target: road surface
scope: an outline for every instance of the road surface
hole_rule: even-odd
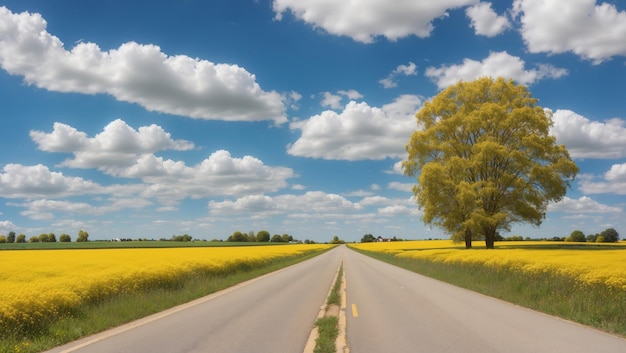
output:
[[[259,353],[302,352],[341,261],[342,249],[334,249],[312,259],[215,294],[190,304],[93,336],[54,349],[48,352],[61,353],[212,353]]]
[[[510,353],[566,353],[617,353],[626,352],[626,340],[566,321],[517,306],[419,275],[348,250],[344,252],[344,270],[346,274],[347,309],[347,342],[351,353],[411,352],[446,353],[450,352],[469,353],[505,352]]]
[[[579,325],[520,307],[431,279],[359,254],[342,246],[305,262],[215,294],[192,303],[49,351],[56,353],[149,353],[191,353],[200,352],[223,353],[301,353],[338,267],[342,260],[346,279],[347,344],[350,353],[392,353],[412,352],[442,353],[455,352],[470,353],[511,352],[626,353],[626,340]]]

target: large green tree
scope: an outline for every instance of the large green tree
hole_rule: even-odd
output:
[[[452,239],[464,239],[469,249],[473,239],[485,239],[487,248],[493,248],[499,230],[510,230],[512,223],[527,222],[539,227],[544,218],[548,203],[561,200],[578,170],[564,146],[556,144],[556,139],[548,133],[552,123],[551,114],[537,105],[537,101],[524,86],[501,78],[494,79],[486,77],[470,82],[460,82],[444,90],[431,100],[416,114],[418,128],[413,133],[407,146],[408,158],[403,162],[404,174],[418,178],[413,190],[418,204],[423,211],[425,223],[440,226],[452,235]]]

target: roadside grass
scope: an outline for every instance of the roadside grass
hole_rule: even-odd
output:
[[[339,269],[336,279],[326,301],[326,315],[318,319],[315,324],[318,329],[318,337],[316,340],[316,345],[314,349],[314,353],[336,353],[336,343],[339,333],[339,319],[337,315],[328,314],[332,306],[341,306],[341,287],[343,275],[343,263]]]
[[[313,353],[336,353],[336,340],[338,336],[339,329],[338,328],[338,316],[324,316],[316,321],[316,325],[318,328],[319,335],[316,341],[316,346]]]
[[[611,333],[626,337],[626,291],[607,287],[602,285],[584,285],[572,278],[562,276],[552,273],[539,273],[531,274],[473,264],[445,263],[413,258],[397,257],[390,253],[365,251],[352,247],[352,249],[366,255],[429,277],[519,305],[586,325]]]
[[[118,326],[202,297],[251,279],[295,264],[314,257],[330,249],[325,249],[308,253],[304,255],[281,258],[266,262],[265,266],[252,269],[241,269],[236,272],[218,276],[214,275],[198,274],[187,278],[175,288],[156,288],[146,292],[120,294],[95,303],[86,304],[76,309],[59,319],[44,325],[38,325],[37,329],[27,335],[13,335],[3,332],[0,336],[0,353],[31,353],[40,352],[107,329]]]

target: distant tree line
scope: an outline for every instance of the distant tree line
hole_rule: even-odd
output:
[[[24,243],[28,242],[31,243],[48,242],[53,243],[57,242],[57,236],[53,233],[42,233],[38,236],[34,235],[27,239],[27,235],[23,234],[16,235],[15,231],[11,231],[6,235],[0,235],[0,243]],[[80,230],[76,239],[76,242],[84,242],[88,241],[89,233],[83,230]],[[64,233],[59,236],[58,241],[61,242],[71,242],[72,240],[71,236],[65,233]]]
[[[293,236],[286,233],[281,235],[279,234],[270,235],[270,233],[266,230],[262,230],[256,233],[254,231],[250,231],[246,233],[240,231],[236,231],[231,234],[225,241],[232,242],[275,242],[279,243],[300,242],[302,241],[295,240]]]

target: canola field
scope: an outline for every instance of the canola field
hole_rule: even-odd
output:
[[[311,252],[326,249],[330,245],[316,244],[293,245],[226,247],[136,249],[9,250],[0,252],[0,302],[0,329],[34,326],[43,321],[49,321],[68,313],[82,305],[99,302],[121,293],[138,293],[156,288],[174,288],[195,275],[212,276],[221,276],[239,271],[257,268],[280,258],[302,256]]]
[[[479,265],[503,271],[512,271],[532,275],[536,274],[562,277],[573,279],[582,286],[603,286],[612,290],[626,291],[626,266],[623,265],[626,260],[626,242],[612,243],[572,243],[541,241],[497,242],[495,250],[473,249],[466,250],[463,243],[455,243],[449,240],[365,243],[349,245],[357,249],[392,254],[397,257],[449,264],[458,264]],[[475,241],[474,248],[481,248],[481,242]]]

